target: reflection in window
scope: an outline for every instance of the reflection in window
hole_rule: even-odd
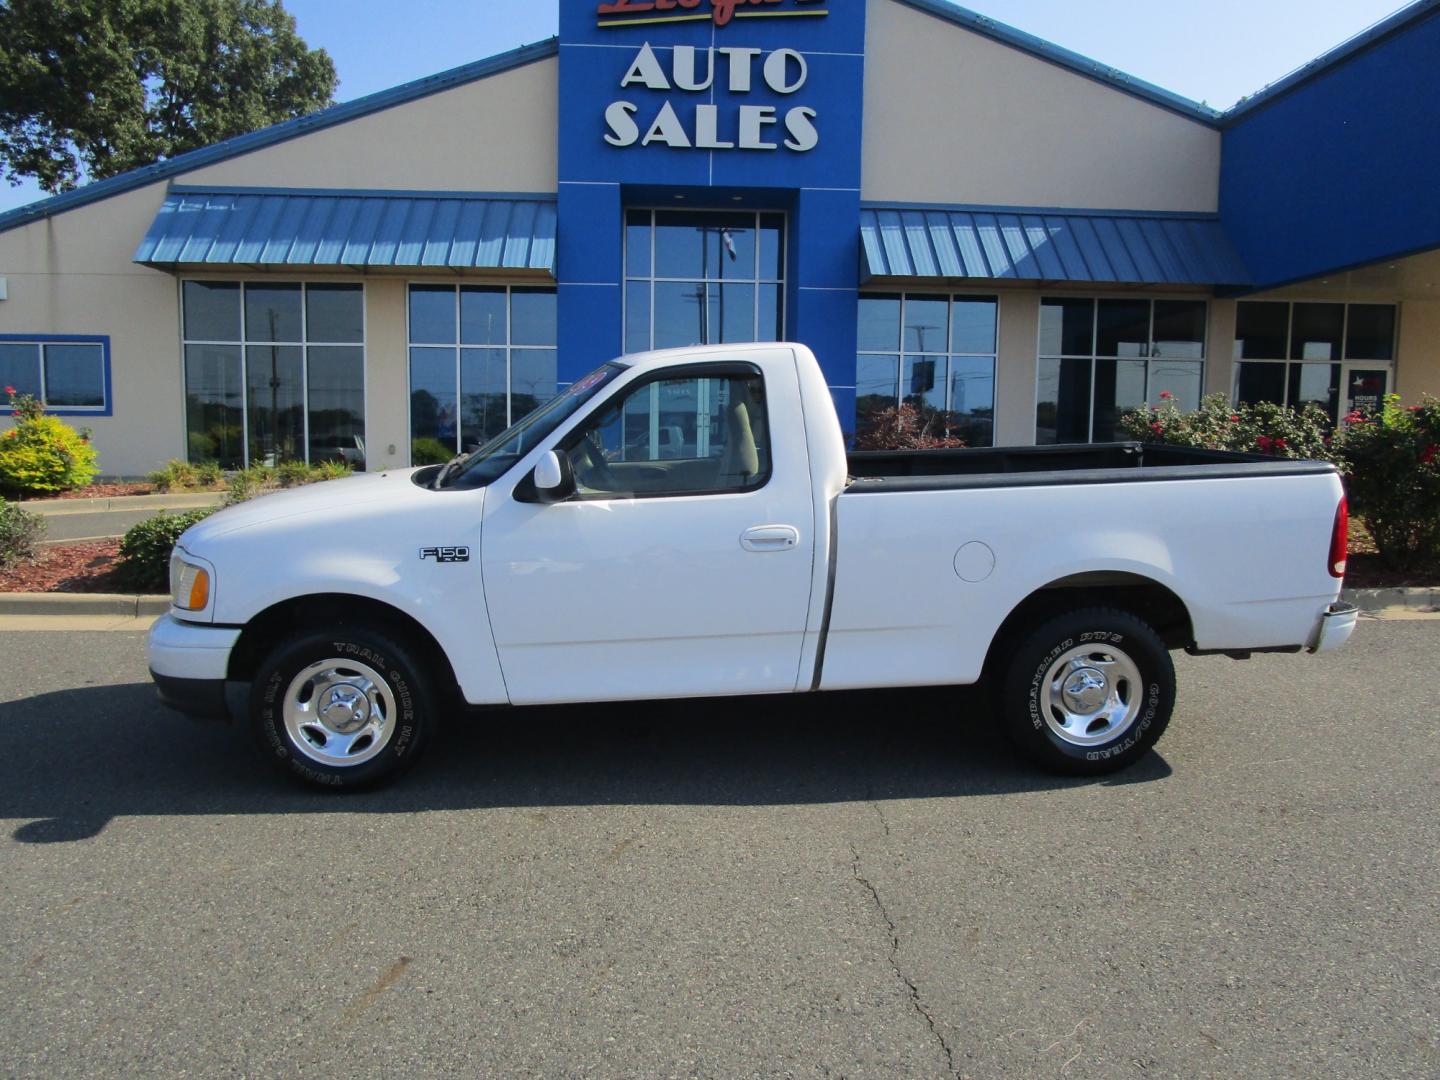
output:
[[[16,335],[8,335],[0,341],[0,387],[12,387],[18,395],[32,396],[49,408],[98,412],[107,408],[106,391],[107,346],[103,338],[69,340],[23,341]],[[0,411],[9,413],[10,406],[8,397],[0,393]]]
[[[1181,300],[1045,298],[1042,302],[1036,414],[1036,443],[1043,444],[1122,441],[1119,419],[1124,412],[1169,397],[1184,411],[1197,408],[1202,394],[1207,306],[1204,301]]]
[[[763,380],[756,374],[699,378],[659,379],[631,389],[620,402],[607,406],[566,441],[580,493],[596,498],[608,495],[643,496],[740,491],[762,486],[770,474],[770,452]]]
[[[630,210],[626,215],[625,351],[629,352],[699,344],[783,340],[784,217],[774,213]]]
[[[1276,301],[1243,301],[1238,304],[1235,345],[1234,401],[1247,403],[1268,402],[1300,408],[1312,403],[1321,407],[1334,423],[1353,408],[1377,409],[1392,380],[1397,307],[1383,304],[1295,303]]]
[[[363,306],[362,286],[350,284],[257,283],[186,281],[182,287],[182,321],[185,361],[188,456],[192,462],[215,462],[228,469],[254,462],[273,465],[285,460],[345,462],[361,469],[365,468]]]
[[[478,448],[556,394],[556,292],[553,288],[464,285],[412,285],[409,290],[411,463],[417,465],[447,461],[459,452]]]
[[[929,429],[939,435],[962,438],[968,446],[993,446],[994,397],[997,302],[993,297],[867,293],[859,298],[856,385],[857,443],[862,446],[882,446],[885,440],[877,427],[885,413],[904,403],[919,410]]]

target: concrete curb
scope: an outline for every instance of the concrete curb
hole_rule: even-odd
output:
[[[1418,587],[1398,588],[1359,589],[1343,589],[1341,596],[1342,601],[1354,604],[1363,611],[1375,612],[1396,608],[1403,608],[1411,612],[1440,614],[1440,587]]]
[[[167,614],[170,608],[170,597],[165,595],[88,594],[78,593],[0,593],[0,616],[54,616],[58,615],[79,616],[107,616],[140,617]]]
[[[151,509],[157,510],[168,509],[182,510],[218,505],[226,492],[208,492],[180,493],[102,498],[59,499],[26,501],[16,504],[29,511],[45,517],[87,513],[130,512]]]

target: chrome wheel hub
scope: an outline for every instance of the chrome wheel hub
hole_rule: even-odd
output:
[[[1112,645],[1087,644],[1067,651],[1052,664],[1045,677],[1041,705],[1048,728],[1059,738],[1072,745],[1086,747],[1107,743],[1119,737],[1132,726],[1139,714],[1143,701],[1143,683],[1138,667],[1126,653]]]
[[[298,752],[318,764],[333,766],[355,766],[372,759],[384,749],[393,734],[396,712],[394,694],[386,679],[370,665],[336,658],[319,661],[298,672],[286,690],[283,706],[284,724],[291,743]]]

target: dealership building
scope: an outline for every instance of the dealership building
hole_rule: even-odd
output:
[[[970,445],[1113,441],[1121,412],[1169,393],[1184,407],[1217,392],[1237,401],[1317,402],[1335,418],[1397,392],[1410,402],[1440,391],[1440,3],[1421,0],[1223,113],[941,0],[562,0],[559,36],[0,214],[0,386],[11,385],[92,429],[105,475],[140,475],[173,458],[221,462],[342,459],[373,469],[432,462],[479,443],[601,362],[623,352],[699,343],[800,340],[816,352],[847,431],[863,433],[874,414],[904,401],[941,410]],[[682,457],[704,415],[667,417]]]

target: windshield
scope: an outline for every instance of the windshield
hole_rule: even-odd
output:
[[[482,446],[456,467],[444,483],[444,487],[473,488],[482,487],[494,482],[627,368],[623,365],[611,361],[573,383],[558,395],[525,416],[504,432]]]

